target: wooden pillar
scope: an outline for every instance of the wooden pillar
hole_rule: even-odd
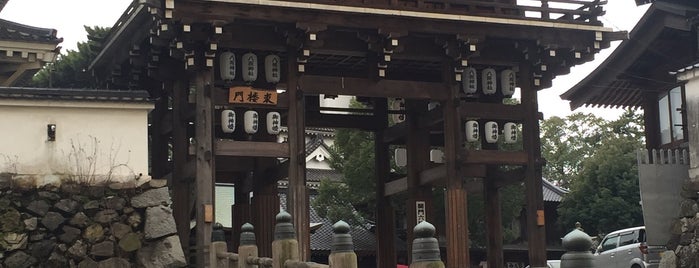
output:
[[[305,117],[304,96],[299,84],[299,76],[297,60],[297,53],[294,49],[290,49],[288,54],[287,63],[287,90],[289,98],[288,120],[287,124],[289,136],[288,135],[289,147],[289,179],[287,199],[287,208],[293,217],[293,224],[296,230],[298,239],[299,251],[301,261],[308,261],[310,257],[309,205],[306,186],[305,169],[306,169],[305,156]]]
[[[213,108],[211,96],[212,76],[212,72],[207,69],[200,69],[193,76],[196,88],[196,119],[195,123],[196,155],[196,200],[195,204],[196,212],[196,266],[202,268],[211,266],[211,257],[208,251],[210,247],[213,223],[215,218],[214,211],[214,173],[213,136]]]
[[[275,216],[278,214],[280,205],[279,201],[277,183],[275,180],[264,185],[256,185],[252,201],[253,223],[256,227],[255,230],[257,241],[258,249],[260,256],[268,257],[272,255],[272,243],[274,239],[274,234]]]
[[[383,143],[384,132],[388,122],[388,116],[387,112],[388,106],[386,99],[375,99],[374,108],[374,115],[378,122],[382,122],[375,134],[375,162],[376,184],[376,203],[377,239],[377,249],[376,262],[378,268],[396,268],[395,227],[394,210],[390,202],[389,197],[384,196],[385,190],[385,184],[388,180],[390,171],[390,159],[388,149],[388,144]]]
[[[150,144],[151,158],[151,175],[153,179],[163,179],[168,172],[168,136],[163,134],[162,131],[164,123],[164,118],[168,110],[168,99],[167,95],[163,94],[156,100],[154,109],[151,113],[150,120],[151,124],[150,131],[151,140]]]
[[[484,181],[485,216],[485,223],[487,239],[486,238],[487,254],[487,263],[489,268],[504,268],[503,243],[503,237],[502,216],[500,194],[500,190],[496,185],[492,178],[486,178]]]
[[[234,193],[234,204],[232,207],[232,239],[231,244],[233,248],[237,248],[240,246],[239,239],[242,225],[246,223],[252,223],[251,217],[250,192],[247,190],[251,188],[245,184],[252,183],[251,178],[246,175],[237,177]]]
[[[183,116],[186,112],[188,100],[188,81],[185,79],[179,79],[174,82],[172,93],[172,122],[172,140],[173,146],[172,150],[173,166],[171,188],[173,195],[173,211],[178,233],[185,255],[189,258],[190,254],[190,225],[192,208],[191,177],[187,177],[185,173],[185,166],[187,165],[189,156],[189,139],[187,132],[188,122]]]
[[[406,100],[406,107],[407,113],[406,122],[408,126],[408,130],[406,139],[407,155],[407,164],[408,197],[406,206],[407,241],[414,241],[413,227],[419,223],[417,214],[418,206],[422,206],[425,218],[428,222],[435,222],[435,219],[426,219],[432,209],[432,195],[431,186],[422,186],[420,182],[420,173],[426,169],[429,163],[430,144],[429,129],[425,128],[419,129],[417,120],[419,115],[427,113],[427,101]],[[407,253],[412,252],[412,243],[408,243]],[[409,263],[412,262],[412,254],[408,254]]]
[[[525,177],[527,212],[527,228],[529,252],[529,263],[532,268],[543,267],[547,267],[546,260],[546,238],[543,195],[542,184],[542,172],[541,167],[542,163],[537,95],[537,88],[534,81],[533,70],[531,66],[525,63],[520,68],[520,83],[522,99],[522,104],[525,110],[526,115],[523,125],[523,145],[528,157],[528,163],[525,170]]]
[[[650,150],[655,149],[659,149],[661,144],[659,121],[659,113],[658,92],[649,91],[651,92],[643,92],[643,100],[644,122],[644,129],[646,140],[646,149]]]
[[[457,94],[459,89],[457,85],[453,82],[453,69],[450,63],[445,63],[444,68],[445,90],[448,90],[449,97],[443,104],[445,151],[445,163],[447,171],[446,184],[446,198],[445,202],[446,212],[447,260],[446,266],[451,267],[470,267],[470,256],[468,240],[467,201],[467,191],[464,184],[464,178],[461,166],[461,156],[463,149],[463,126],[461,122],[461,116],[458,110],[459,99]]]

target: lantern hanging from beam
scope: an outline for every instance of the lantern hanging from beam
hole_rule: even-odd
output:
[[[515,93],[516,83],[516,75],[514,71],[510,69],[506,69],[501,72],[501,84],[502,92],[503,96],[507,97],[511,97]]]
[[[246,111],[244,115],[244,120],[245,132],[249,134],[253,134],[257,133],[258,129],[259,123],[258,113],[255,111],[249,110],[251,111]]]
[[[498,123],[490,121],[492,122],[487,122],[485,125],[485,136],[486,142],[491,143],[496,143],[498,139],[499,135]]]
[[[483,70],[482,75],[482,87],[483,93],[487,95],[491,95],[496,93],[497,85],[497,78],[496,71],[491,68],[487,68]]]
[[[407,166],[407,150],[404,148],[396,148],[394,152],[395,164],[400,167],[404,167]]]
[[[475,142],[479,140],[479,124],[477,121],[471,120],[472,121],[467,121],[465,124],[466,136],[466,140],[469,142]]]
[[[225,133],[233,133],[235,130],[236,118],[235,111],[231,110],[223,110],[221,113],[221,122],[222,132]]]
[[[465,94],[472,94],[476,93],[477,89],[477,71],[474,67],[469,67],[465,69],[464,73],[465,77],[463,80],[462,89]]]
[[[504,125],[504,142],[508,144],[512,144],[516,142],[517,141],[518,129],[516,124],[511,122],[509,122]]]
[[[281,123],[281,117],[279,112],[269,112],[268,114],[267,112],[266,120],[267,132],[272,135],[275,135],[280,133]]]
[[[221,53],[219,60],[219,70],[221,78],[222,79],[227,81],[231,81],[235,79],[236,71],[236,55],[232,52],[228,51]]]
[[[243,67],[242,74],[243,80],[246,82],[253,82],[257,79],[258,69],[258,65],[257,56],[253,53],[247,53],[242,56],[242,63]]]
[[[269,83],[277,83],[280,81],[281,71],[281,64],[280,57],[276,55],[269,55],[265,57],[265,71],[266,81]]]

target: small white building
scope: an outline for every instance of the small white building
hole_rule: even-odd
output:
[[[0,88],[0,149],[0,180],[11,179],[13,183],[25,186],[39,186],[59,183],[68,180],[82,183],[93,184],[134,181],[148,181],[148,113],[154,106],[148,99],[148,93],[144,91],[85,90],[71,89]]]

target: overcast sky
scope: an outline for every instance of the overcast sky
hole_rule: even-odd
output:
[[[84,25],[95,26],[111,27],[133,0],[10,0],[0,14],[0,18],[32,26],[57,29],[59,37],[65,39],[61,45],[64,51],[76,49],[76,42],[86,41],[86,33],[83,28]],[[619,42],[614,42],[611,48],[604,50],[595,56],[595,61],[572,68],[570,74],[556,78],[552,87],[539,92],[539,109],[546,118],[553,116],[565,116],[571,113],[568,103],[560,99],[560,95],[583,78],[598,65],[607,56],[612,52]],[[618,31],[623,30],[630,31],[638,20],[644,13],[648,6],[637,7],[634,0],[615,0],[608,3],[605,8],[607,14],[601,18],[605,26]],[[622,111],[610,109],[593,109],[581,108],[576,110],[582,112],[591,112],[609,119],[614,118],[619,115]]]

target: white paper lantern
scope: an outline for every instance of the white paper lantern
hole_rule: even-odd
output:
[[[476,121],[470,120],[472,121],[467,121],[465,124],[466,140],[469,142],[475,142],[479,140],[479,123]]]
[[[221,113],[221,122],[222,132],[225,133],[232,133],[235,131],[236,117],[235,111],[231,110],[223,110]]]
[[[482,75],[482,89],[484,94],[487,95],[495,94],[496,93],[497,85],[497,77],[496,72],[493,68],[488,68],[483,70]]]
[[[258,69],[258,62],[257,57],[255,54],[251,53],[247,53],[242,56],[242,76],[244,81],[247,82],[253,82],[257,79]]]
[[[246,111],[244,115],[244,120],[245,132],[249,134],[253,134],[257,133],[259,124],[259,117],[257,112],[255,111],[249,110],[251,111]]]
[[[404,148],[396,148],[394,152],[395,162],[397,166],[401,167],[405,167],[407,164],[407,150]]]
[[[266,117],[266,121],[267,131],[270,134],[275,135],[280,133],[281,125],[281,117],[279,112],[269,112]]]
[[[485,125],[485,134],[486,142],[491,143],[496,143],[498,139],[499,135],[498,123],[490,121],[492,122],[487,122]]]
[[[515,92],[516,86],[516,74],[513,70],[507,69],[508,70],[503,70],[501,73],[501,82],[502,92],[503,96],[507,97],[511,97]]]
[[[517,142],[518,129],[516,124],[511,122],[509,122],[504,125],[504,142],[508,144],[511,144]]]
[[[269,83],[277,83],[280,81],[281,71],[281,64],[280,57],[276,55],[269,55],[265,57],[265,71],[266,81]]]
[[[477,89],[477,71],[474,67],[469,67],[465,69],[464,73],[465,77],[463,80],[462,89],[464,93],[468,94],[472,94],[476,93]]]
[[[437,149],[434,149],[430,150],[430,161],[436,163],[444,163],[444,152],[441,150]]]
[[[404,111],[405,109],[405,100],[401,98],[395,98],[392,103],[391,106],[391,110],[398,111]],[[393,114],[391,115],[394,123],[399,123],[405,121],[405,114],[400,113],[402,114]]]
[[[235,79],[236,71],[236,55],[232,52],[222,52],[219,61],[219,70],[221,78],[225,80],[231,81]]]

